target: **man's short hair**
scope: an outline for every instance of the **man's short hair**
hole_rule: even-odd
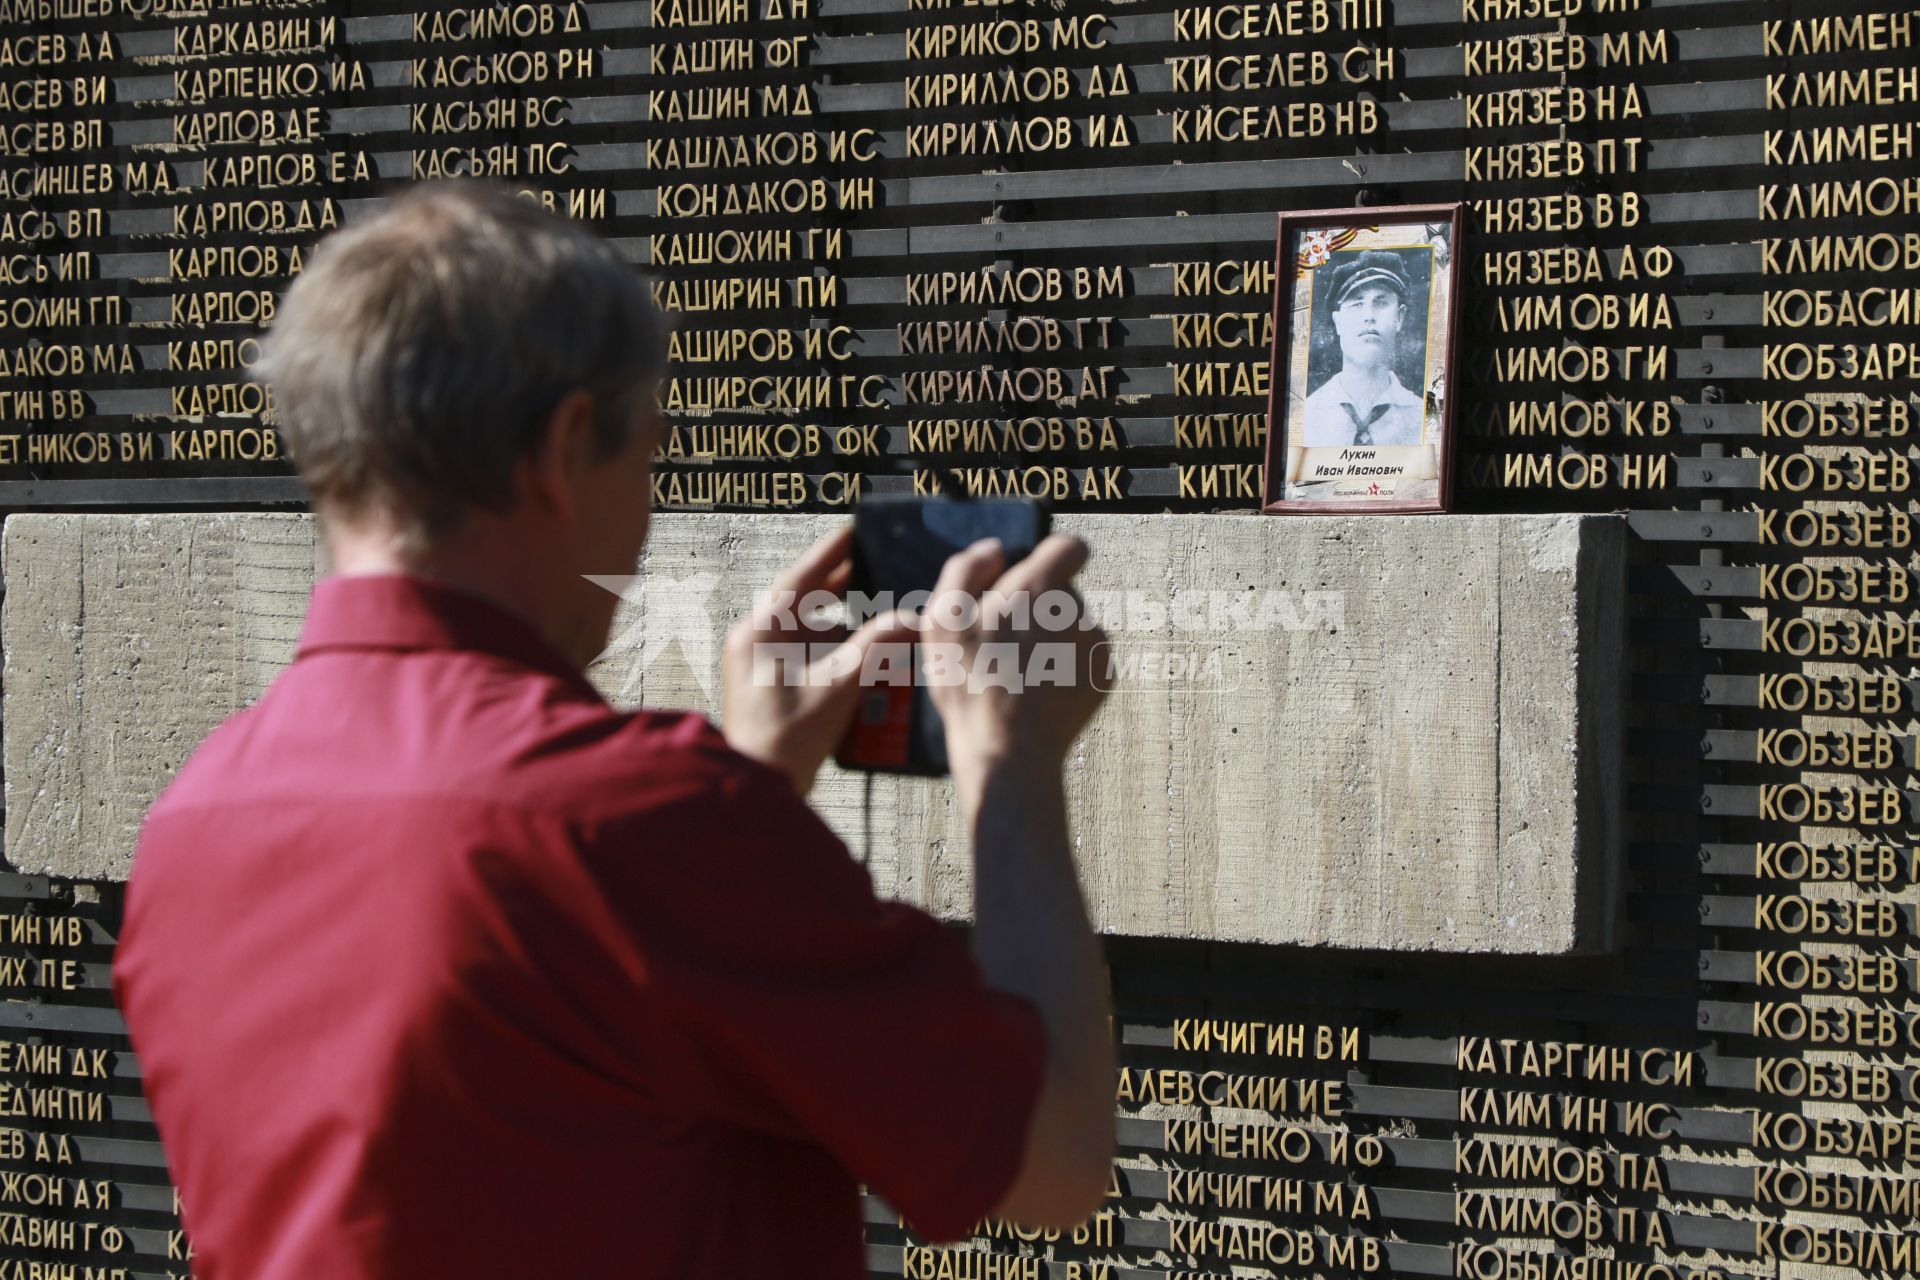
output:
[[[267,342],[260,372],[271,381],[280,426],[317,507],[355,518],[379,515],[409,541],[426,542],[454,527],[475,507],[500,511],[511,505],[514,468],[535,447],[554,408],[574,390],[592,396],[597,440],[606,455],[626,445],[634,420],[665,374],[668,325],[640,275],[603,239],[499,185],[466,180],[418,185],[324,240],[287,294]]]
[[[1329,306],[1337,309],[1351,295],[1370,284],[1389,289],[1397,295],[1404,306],[1412,293],[1411,283],[1400,255],[1382,250],[1364,250],[1348,256],[1349,260],[1333,268],[1329,284]]]

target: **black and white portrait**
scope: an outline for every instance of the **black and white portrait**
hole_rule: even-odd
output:
[[[1448,378],[1451,355],[1459,218],[1457,206],[1406,206],[1281,214],[1276,267],[1276,298],[1265,510],[1443,511],[1450,464]]]
[[[1302,443],[1309,447],[1340,445],[1415,445],[1421,443],[1424,429],[1427,373],[1427,327],[1432,261],[1430,247],[1407,249],[1364,249],[1339,252],[1315,273],[1313,319]]]

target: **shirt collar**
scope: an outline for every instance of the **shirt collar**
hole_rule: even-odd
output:
[[[296,656],[341,649],[438,650],[470,650],[492,654],[528,667],[585,684],[585,676],[524,619],[476,595],[416,575],[333,575],[315,584]]]

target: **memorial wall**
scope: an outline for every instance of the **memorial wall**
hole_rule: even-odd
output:
[[[1920,843],[1915,787],[1914,449],[1920,353],[1920,9],[1854,0],[1291,0],[1275,3],[717,0],[461,6],[0,0],[0,509],[294,506],[300,502],[269,395],[247,375],[279,294],[319,237],[399,181],[487,174],[618,241],[680,316],[658,509],[830,512],[883,493],[1031,494],[1066,512],[1181,511],[1260,519],[1278,212],[1464,202],[1454,367],[1456,511],[1630,511],[1626,927],[1613,954],[1546,961],[1113,939],[1120,1151],[1105,1211],[1079,1233],[1037,1235],[988,1221],[966,1245],[932,1247],[869,1199],[869,1258],[875,1275],[975,1280],[1406,1274],[1508,1280],[1920,1275],[1920,1018],[1915,969]],[[192,1258],[108,987],[120,887],[8,873],[0,895],[0,1278],[188,1275]]]

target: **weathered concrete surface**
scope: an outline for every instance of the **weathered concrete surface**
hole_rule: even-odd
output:
[[[1189,664],[1188,679],[1121,682],[1069,768],[1079,860],[1096,922],[1108,933],[1369,948],[1553,954],[1611,946],[1617,901],[1623,521],[1581,516],[1302,518],[1144,516],[1066,516],[1057,522],[1095,547],[1083,585],[1123,656]],[[318,554],[303,516],[13,516],[5,530],[7,854],[20,868],[101,879],[125,875],[140,812],[203,732],[261,688],[290,650]],[[717,708],[719,637],[778,568],[837,520],[831,517],[662,515],[595,678],[615,701]],[[868,825],[864,780],[827,770],[814,799],[886,892],[960,919],[972,906],[966,838],[945,784],[877,778]]]
[[[123,879],[130,866],[135,834],[148,805],[205,734],[230,712],[248,703],[292,656],[311,582],[321,566],[311,518],[299,515],[14,516],[6,520],[3,557],[7,589],[0,630],[5,649],[6,853],[19,869],[92,879]]]

